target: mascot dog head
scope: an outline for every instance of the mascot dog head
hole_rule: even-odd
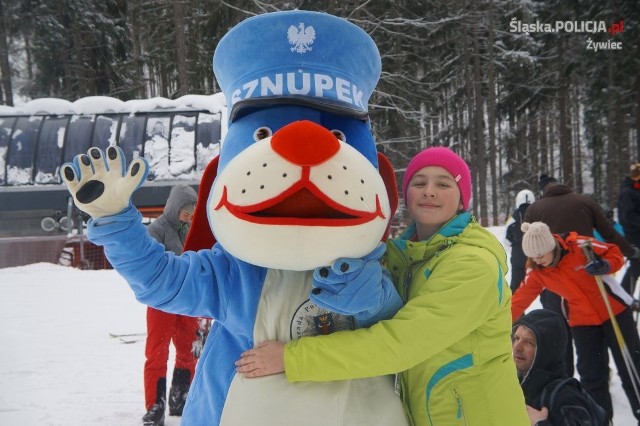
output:
[[[232,255],[246,262],[265,267],[292,270],[307,270],[332,263],[338,257],[361,257],[371,252],[386,235],[390,221],[397,205],[397,193],[393,171],[387,159],[376,151],[368,119],[367,102],[380,76],[380,57],[374,42],[363,30],[343,19],[323,13],[303,11],[290,11],[260,15],[243,21],[224,36],[216,48],[213,59],[214,73],[226,97],[229,113],[227,134],[222,144],[220,156],[210,163],[201,183],[199,201],[186,249],[210,247],[214,240],[205,225],[207,221],[215,239]]]

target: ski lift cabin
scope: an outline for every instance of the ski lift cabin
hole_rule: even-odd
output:
[[[26,241],[30,238],[64,241],[69,235],[82,235],[84,214],[76,209],[68,192],[62,183],[59,173],[61,165],[94,146],[104,149],[115,145],[122,149],[128,162],[139,156],[145,157],[151,166],[147,180],[134,194],[132,201],[147,217],[155,217],[161,213],[171,188],[177,184],[188,184],[196,189],[206,165],[218,154],[226,119],[224,96],[220,93],[211,96],[189,95],[173,100],[163,98],[123,101],[108,97],[86,97],[73,102],[51,98],[35,99],[20,107],[0,106],[0,266],[12,266],[39,261],[40,256],[32,255],[29,261],[6,259],[16,256],[16,246],[7,240]],[[56,251],[50,245],[45,250]]]

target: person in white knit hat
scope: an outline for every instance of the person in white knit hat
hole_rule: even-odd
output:
[[[557,244],[548,226],[542,222],[535,222],[531,224],[524,222],[521,228],[524,233],[523,236],[522,245],[523,251],[528,258],[539,258],[553,251]]]
[[[640,341],[631,310],[640,310],[640,303],[632,298],[609,273],[615,273],[624,265],[624,257],[617,245],[598,241],[572,232],[567,235],[552,234],[548,225],[542,222],[522,223],[523,233],[522,248],[527,257],[527,273],[523,282],[512,298],[512,317],[515,322],[545,288],[564,298],[568,306],[567,318],[574,340],[577,357],[577,369],[582,385],[591,392],[595,399],[607,412],[610,419],[614,416],[609,386],[608,352],[601,349],[609,347],[616,363],[623,387],[636,418],[640,420],[640,402],[634,393],[634,384],[617,341],[607,307],[601,294],[595,276],[599,276],[608,288],[607,297],[636,369],[640,369]],[[588,260],[583,251],[583,246],[590,242],[595,257]]]

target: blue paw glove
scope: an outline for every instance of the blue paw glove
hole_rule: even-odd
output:
[[[402,305],[402,301],[394,287],[389,276],[383,268],[379,260],[387,247],[381,243],[377,248],[361,259],[347,258],[340,258],[329,267],[315,268],[313,275],[314,287],[310,297],[311,301],[328,310],[345,315],[353,315],[359,327],[367,327],[378,321],[392,317]]]
[[[106,159],[100,148],[89,148],[87,155],[79,155],[74,158],[73,163],[66,163],[61,166],[61,176],[73,198],[76,206],[95,219],[100,217],[111,216],[121,212],[129,206],[131,195],[145,181],[149,167],[147,162],[142,158],[138,158],[133,161],[127,172],[125,156],[120,148],[112,146],[106,149]]]
[[[588,263],[585,267],[586,272],[593,276],[600,275],[604,275],[608,274],[610,270],[610,266],[608,262],[597,257]]]

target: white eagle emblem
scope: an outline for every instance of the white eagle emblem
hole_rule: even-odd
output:
[[[304,53],[313,49],[309,46],[315,41],[315,30],[313,26],[305,27],[305,24],[301,22],[297,28],[293,25],[290,26],[287,33],[288,42],[293,46],[291,49],[292,52]]]

